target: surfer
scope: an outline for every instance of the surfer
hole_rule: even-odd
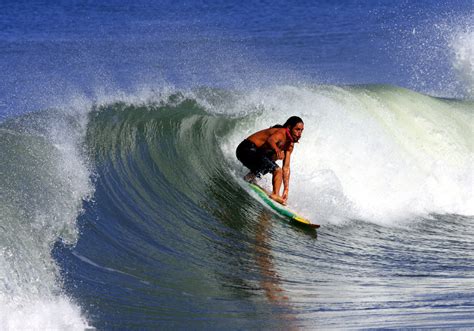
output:
[[[304,129],[304,124],[301,118],[296,116],[292,116],[282,125],[276,125],[270,128],[259,131],[251,135],[241,142],[236,150],[236,155],[239,161],[251,171],[243,178],[248,182],[255,183],[257,179],[268,173],[272,173],[272,178],[273,190],[270,198],[285,205],[288,197],[290,172],[290,157],[294,147],[294,143],[298,143]],[[283,167],[281,168],[276,164],[275,160],[283,160]],[[283,194],[280,195],[282,181],[284,186]]]

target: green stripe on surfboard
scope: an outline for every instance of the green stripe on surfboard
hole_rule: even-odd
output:
[[[269,197],[267,192],[257,185],[250,183],[249,185],[252,190],[257,193],[262,200],[276,212],[280,215],[289,218],[289,219],[304,225],[316,228],[320,226],[316,224],[313,224],[308,220],[298,215],[294,212],[285,207],[277,202],[273,200]]]

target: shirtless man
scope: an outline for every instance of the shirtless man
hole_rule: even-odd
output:
[[[239,144],[236,151],[236,156],[250,171],[243,179],[249,182],[255,182],[256,178],[271,172],[273,176],[272,181],[273,187],[273,191],[269,198],[285,205],[288,197],[290,170],[290,157],[294,147],[294,143],[297,143],[301,137],[304,127],[302,119],[296,116],[292,116],[286,121],[284,125],[277,125],[270,128],[259,131],[251,135]],[[278,166],[275,162],[277,160],[283,160],[283,169]],[[280,196],[280,192],[282,181],[284,186],[283,195]]]

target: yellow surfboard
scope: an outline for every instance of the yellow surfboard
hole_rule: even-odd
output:
[[[278,214],[300,225],[307,226],[313,228],[319,228],[321,225],[311,223],[308,219],[300,216],[295,212],[289,209],[285,206],[275,201],[270,198],[268,193],[264,189],[259,186],[255,184],[249,183],[250,188],[257,193],[260,198],[273,210]]]

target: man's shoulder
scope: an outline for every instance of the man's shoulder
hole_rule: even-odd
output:
[[[271,134],[275,134],[282,135],[286,134],[286,130],[285,128],[281,128],[277,127],[276,128],[272,127],[272,128],[267,129],[270,130]]]

